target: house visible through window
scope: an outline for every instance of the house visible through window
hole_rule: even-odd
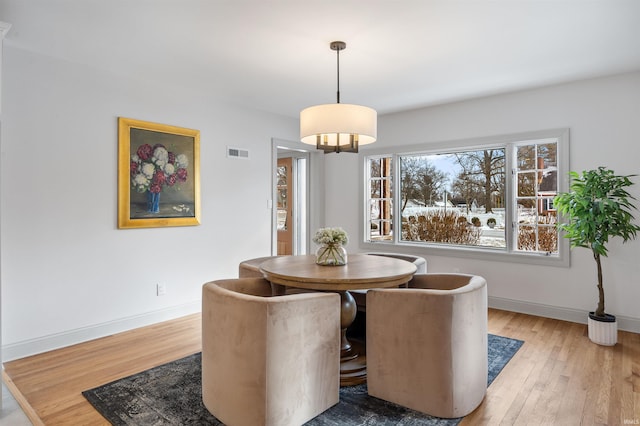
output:
[[[561,244],[556,227],[556,212],[553,206],[553,199],[559,191],[559,173],[567,173],[566,168],[559,167],[568,160],[560,155],[568,156],[568,131],[560,130],[499,138],[500,140],[465,141],[445,148],[429,149],[429,145],[396,149],[390,153],[363,156],[365,171],[365,188],[364,243],[408,245],[428,247],[434,249],[468,249],[475,251],[520,255],[559,257]]]
[[[556,221],[556,212],[553,208],[553,198],[558,194],[557,165],[557,139],[523,144],[516,147],[516,160],[515,179],[516,187],[515,208],[517,212],[517,220],[515,224],[515,234],[517,238],[516,249],[520,251],[528,251],[558,254],[558,232],[555,227]]]

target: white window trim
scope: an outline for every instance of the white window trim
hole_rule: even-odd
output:
[[[569,128],[552,129],[478,138],[440,142],[362,150],[359,154],[360,181],[359,192],[359,248],[364,251],[387,250],[399,250],[419,255],[431,255],[447,257],[460,257],[484,260],[511,262],[563,267],[570,267],[570,250],[568,241],[560,233],[558,241],[558,256],[551,256],[541,253],[506,251],[499,249],[456,246],[440,246],[434,244],[400,241],[399,233],[394,231],[400,228],[400,204],[397,199],[400,189],[400,180],[398,176],[400,155],[419,153],[438,154],[461,150],[487,149],[493,147],[501,147],[518,142],[552,138],[557,138],[558,192],[567,192],[569,187]],[[394,228],[393,239],[389,241],[370,242],[365,240],[368,236],[366,216],[369,212],[367,205],[367,195],[365,190],[367,183],[367,159],[381,156],[393,156],[393,222]],[[515,166],[511,155],[506,155],[505,171],[507,172],[506,197],[510,205],[514,198],[512,172]],[[506,210],[505,223],[510,227],[514,220],[512,208]],[[506,238],[512,237],[512,230],[506,233]]]

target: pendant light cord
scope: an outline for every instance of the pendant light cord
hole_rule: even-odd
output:
[[[340,50],[342,50],[338,48],[337,50],[336,48],[337,56],[337,102],[339,105],[340,101],[340,71],[339,58]]]
[[[337,103],[340,104],[340,61],[339,57],[340,55],[340,51],[346,48],[346,43],[339,41],[334,41],[329,44],[331,49],[336,51],[337,59]]]

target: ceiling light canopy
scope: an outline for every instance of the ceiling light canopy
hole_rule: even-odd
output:
[[[339,67],[339,53],[346,48],[346,43],[339,41],[330,42],[330,48],[337,52],[337,103],[312,106],[300,111],[300,137],[302,142],[311,145],[316,145],[317,149],[322,149],[325,153],[334,152],[358,152],[358,146],[375,142],[377,135],[377,114],[374,109],[356,104],[340,104]]]

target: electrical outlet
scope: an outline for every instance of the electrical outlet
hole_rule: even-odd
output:
[[[160,283],[158,284],[157,285],[157,296],[162,296],[166,294],[166,285],[161,283]]]

